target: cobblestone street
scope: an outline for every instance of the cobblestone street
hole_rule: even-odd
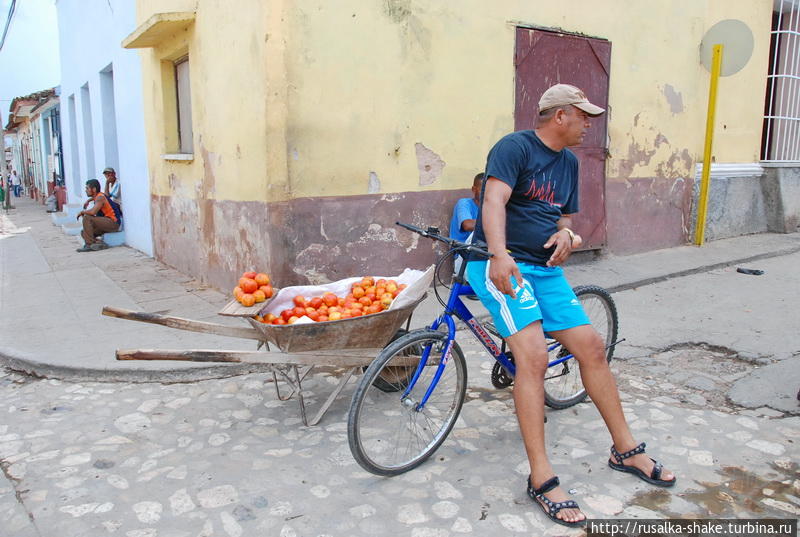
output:
[[[353,461],[347,444],[346,417],[352,383],[318,427],[303,427],[296,402],[277,400],[270,375],[258,374],[185,384],[73,383],[27,377],[7,370],[0,373],[0,463],[9,483],[0,489],[1,535],[165,537],[375,535],[445,536],[450,535],[548,535],[581,534],[550,524],[524,493],[527,470],[509,390],[497,391],[489,383],[489,362],[461,335],[470,370],[468,398],[456,428],[434,458],[415,470],[390,480],[366,473]],[[609,438],[593,405],[584,403],[564,411],[548,411],[547,435],[556,471],[590,517],[759,517],[800,516],[800,478],[796,461],[800,459],[800,419],[765,410],[709,409],[677,395],[647,395],[645,380],[627,377],[625,361],[613,362],[623,387],[634,385],[623,400],[636,437],[647,442],[650,453],[676,471],[680,481],[674,490],[657,489],[606,467]],[[333,372],[315,375],[312,388],[319,398],[332,389],[337,379]]]

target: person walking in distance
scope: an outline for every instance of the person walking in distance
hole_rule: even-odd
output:
[[[15,197],[20,197],[21,182],[16,170],[12,170],[10,178],[11,184],[13,188]]]
[[[591,103],[579,88],[559,83],[544,92],[539,102],[537,128],[508,134],[495,144],[488,156],[474,239],[486,241],[492,257],[488,260],[469,260],[467,267],[467,280],[491,314],[496,326],[509,345],[515,359],[514,399],[519,424],[531,470],[527,483],[527,493],[552,521],[569,526],[584,525],[586,517],[576,502],[563,491],[547,456],[544,434],[544,381],[548,360],[545,331],[576,356],[584,386],[600,413],[610,433],[612,444],[608,464],[612,469],[630,473],[654,485],[671,486],[677,481],[675,475],[645,454],[645,445],[634,440],[623,412],[618,391],[607,361],[603,341],[594,329],[567,281],[560,266],[582,242],[582,238],[571,230],[571,215],[579,210],[578,179],[578,159],[567,147],[579,145],[590,125],[589,118],[605,113],[603,109]]]

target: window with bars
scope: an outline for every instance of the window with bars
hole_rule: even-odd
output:
[[[785,162],[800,163],[800,0],[774,0],[774,7],[770,49],[770,61],[766,95],[765,116],[762,143],[762,160],[768,162]]]

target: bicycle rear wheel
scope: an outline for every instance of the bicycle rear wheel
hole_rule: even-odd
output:
[[[454,340],[443,372],[431,396],[422,409],[416,409],[432,381],[448,341],[446,334],[426,329],[413,331],[391,343],[381,351],[360,380],[353,396],[348,417],[348,439],[352,455],[362,468],[376,475],[387,476],[399,475],[418,466],[434,453],[444,441],[458,418],[465,396],[467,379],[466,364],[462,351]],[[428,350],[427,363],[410,392],[404,396],[425,350]],[[387,382],[397,390],[385,390]]]
[[[608,347],[617,339],[618,323],[618,316],[615,304],[610,294],[603,288],[596,286],[579,286],[574,288],[574,292],[581,303],[594,328],[598,332],[606,347],[606,358],[610,363],[614,350],[614,346]],[[549,369],[546,374],[544,386],[545,390],[545,405],[555,409],[563,409],[574,405],[584,400],[587,394],[582,382],[578,360],[573,357],[564,362]],[[564,347],[558,346],[550,352],[549,361],[566,356],[571,353]]]

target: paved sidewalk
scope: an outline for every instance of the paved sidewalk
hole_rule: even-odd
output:
[[[243,321],[216,315],[229,297],[126,246],[98,252],[76,253],[76,237],[65,235],[41,206],[29,200],[20,200],[9,214],[0,213],[0,327],[0,363],[16,369],[43,376],[73,379],[147,381],[181,381],[227,376],[262,370],[259,366],[237,364],[209,365],[179,362],[116,362],[115,350],[121,348],[254,350],[254,341],[187,332],[101,316],[103,305],[242,326]],[[565,267],[572,285],[596,284],[617,292],[692,274],[800,252],[800,234],[760,234],[712,242],[701,248],[687,246],[622,257],[608,256],[589,262]],[[414,314],[413,325],[425,325],[439,313],[440,307],[432,293]],[[477,303],[470,303],[476,314],[486,314]]]

